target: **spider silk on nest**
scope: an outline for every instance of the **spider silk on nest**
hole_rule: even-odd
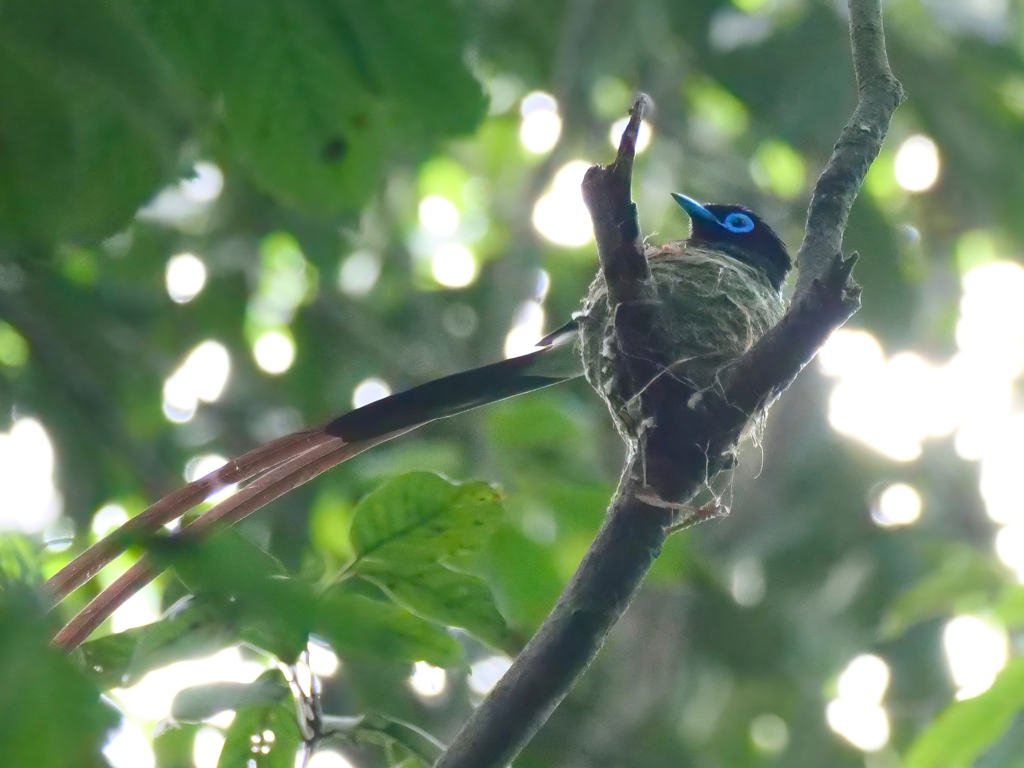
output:
[[[701,394],[717,385],[720,371],[748,351],[784,314],[785,304],[779,292],[774,289],[763,271],[722,252],[679,241],[646,249],[656,299],[653,309],[654,324],[649,330],[648,347],[661,346],[663,359],[673,361],[659,374],[673,377],[691,392],[689,403],[696,404]],[[606,402],[617,428],[632,453],[646,429],[637,399],[624,397],[616,377],[616,361],[619,351],[613,325],[614,318],[603,273],[599,273],[590,287],[581,318],[579,344],[587,380]],[[748,425],[743,434],[757,442],[764,425],[767,408],[748,415]]]

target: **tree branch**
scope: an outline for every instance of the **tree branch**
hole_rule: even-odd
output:
[[[469,719],[434,768],[501,768],[511,761],[539,729],[599,651],[607,632],[628,606],[675,521],[676,509],[700,489],[711,467],[721,466],[753,413],[776,398],[810,360],[827,337],[859,308],[859,290],[850,277],[856,259],[841,256],[841,244],[850,208],[886,134],[891,116],[903,98],[903,90],[889,69],[884,46],[880,0],[849,0],[851,41],[859,94],[858,104],[814,190],[808,214],[806,236],[798,255],[800,270],[796,292],[786,317],[720,378],[720,387],[702,396],[699,402],[678,402],[679,384],[666,375],[652,380],[635,367],[643,333],[630,330],[643,322],[649,275],[643,253],[635,208],[629,190],[636,131],[650,104],[644,95],[637,99],[613,165],[591,168],[584,180],[583,195],[592,216],[599,254],[613,307],[624,303],[631,308],[629,321],[615,324],[626,370],[619,373],[627,382],[650,381],[643,389],[643,411],[655,426],[639,449],[631,452],[618,492],[598,536],[552,612],[500,682]],[[695,513],[682,524],[697,520]]]
[[[830,264],[840,252],[849,213],[871,164],[877,156],[887,133],[891,116],[905,97],[904,89],[891,71],[886,54],[882,21],[881,0],[849,0],[852,56],[858,89],[858,102],[850,119],[841,133],[829,162],[817,181],[809,207],[804,240],[797,254],[799,273],[795,295],[808,291],[812,280],[823,277],[830,269]]]

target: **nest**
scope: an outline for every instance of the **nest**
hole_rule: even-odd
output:
[[[692,391],[691,399],[716,385],[720,371],[752,347],[759,338],[780,320],[785,310],[782,299],[759,270],[722,253],[676,242],[647,250],[656,300],[653,310],[655,322],[648,335],[648,348],[659,354],[657,359],[673,361],[658,374],[671,376]],[[620,390],[616,361],[619,352],[613,325],[613,315],[603,274],[598,274],[585,301],[579,345],[587,379],[607,404],[620,433],[632,449],[641,434],[643,416],[635,399],[627,399]],[[763,413],[749,415],[754,426],[763,422]]]

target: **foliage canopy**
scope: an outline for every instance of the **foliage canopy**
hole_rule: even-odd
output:
[[[687,233],[669,191],[754,207],[796,250],[808,192],[855,100],[843,14],[822,0],[644,2],[265,2],[35,1],[0,5],[0,430],[0,458],[12,467],[29,419],[39,420],[52,444],[64,522],[31,529],[32,497],[10,494],[0,502],[0,676],[0,747],[10,765],[104,765],[99,749],[118,717],[97,693],[136,682],[149,671],[241,642],[291,664],[314,633],[338,652],[343,671],[323,681],[324,727],[356,766],[429,764],[437,748],[420,730],[448,740],[476,697],[465,670],[501,651],[512,655],[539,624],[590,542],[614,486],[622,451],[600,401],[580,383],[552,389],[428,427],[344,465],[223,536],[180,549],[157,540],[138,543],[176,566],[143,599],[151,612],[177,606],[163,622],[98,637],[69,659],[47,647],[54,628],[100,589],[92,584],[47,615],[33,587],[96,537],[91,526],[105,504],[135,512],[181,482],[181,470],[198,455],[236,455],[281,433],[347,410],[358,385],[375,376],[397,389],[497,359],[510,328],[544,312],[552,328],[576,310],[597,265],[590,246],[558,246],[531,223],[538,200],[558,191],[559,171],[610,159],[609,130],[639,87],[655,98],[654,140],[637,162],[635,195],[645,231],[667,241]],[[732,515],[671,539],[642,593],[591,670],[516,764],[761,766],[934,765],[1019,766],[1021,659],[1012,657],[986,693],[958,704],[946,665],[950,618],[975,615],[1013,636],[1024,623],[1012,544],[1023,503],[1018,489],[996,499],[993,480],[1019,468],[1019,419],[1014,421],[1021,328],[1012,292],[977,302],[1012,308],[984,329],[1005,369],[994,395],[983,377],[940,404],[948,413],[990,409],[993,427],[972,452],[962,419],[898,458],[834,430],[838,384],[815,365],[774,409],[763,446],[748,448],[728,497]],[[910,94],[851,219],[845,248],[860,251],[864,306],[850,327],[870,333],[885,361],[907,349],[938,371],[964,353],[972,269],[998,265],[1001,285],[1014,287],[1024,236],[1024,63],[1018,3],[952,4],[899,0],[885,4],[891,65]],[[290,765],[307,726],[296,721],[292,681],[274,667],[251,683],[207,682],[180,692],[171,709],[182,726],[154,738],[158,766],[189,765],[199,721],[223,708],[237,708],[220,764]],[[865,755],[830,729],[825,713],[843,698],[841,672],[862,653],[883,658],[891,678],[880,694],[891,733],[881,750]],[[227,353],[226,387],[176,400],[169,383],[206,341]],[[562,129],[551,149],[532,153],[520,142],[523,97],[537,90],[553,95]],[[898,183],[899,149],[916,133],[933,139],[941,165],[938,184],[916,195]],[[919,523],[893,527],[877,525],[883,492],[899,481],[914,487],[924,503]],[[206,281],[189,301],[168,298],[168,259],[184,252],[200,257]],[[445,285],[437,254],[454,244],[469,252],[475,270],[464,286]],[[448,669],[447,688],[429,699],[405,684],[416,661]],[[896,380],[874,407],[928,400],[931,379],[916,378],[907,397]],[[280,339],[295,357],[278,373],[257,354],[262,339]],[[421,211],[424,199],[443,198],[458,213],[448,234]],[[863,394],[879,383],[866,377],[847,386]],[[70,550],[43,542],[76,535]],[[49,477],[25,474],[39,494]]]

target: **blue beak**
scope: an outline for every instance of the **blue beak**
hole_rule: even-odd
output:
[[[678,193],[671,193],[674,199],[695,222],[700,221],[720,227],[722,226],[721,222],[700,203],[694,199]]]

